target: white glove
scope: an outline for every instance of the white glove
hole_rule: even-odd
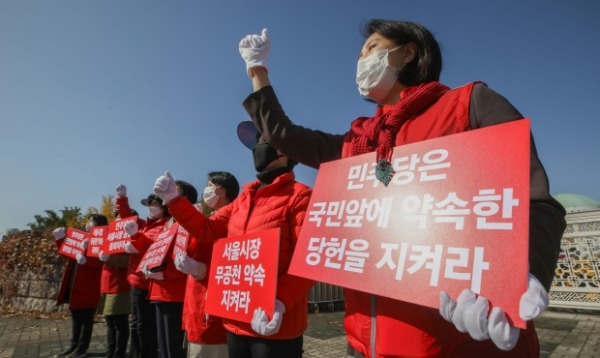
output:
[[[54,241],[55,240],[59,240],[65,237],[66,233],[66,231],[65,227],[60,227],[53,230]]]
[[[162,271],[156,272],[152,272],[147,269],[147,267],[142,268],[142,272],[147,279],[162,280],[164,279],[164,276]]]
[[[459,296],[455,303],[446,292],[442,291],[440,295],[440,313],[447,321],[452,322],[459,331],[469,333],[472,338],[479,341],[490,338],[498,348],[505,351],[512,350],[518,341],[520,330],[508,323],[503,310],[499,307],[494,307],[487,318],[489,306],[488,300],[482,296],[477,297],[471,290],[464,290]],[[547,307],[549,303],[547,293],[537,278],[530,273],[528,277],[528,289],[521,297],[519,309],[519,314],[522,319],[528,321],[537,318]]]
[[[164,206],[173,199],[179,196],[175,181],[172,176],[170,171],[166,170],[164,174],[158,177],[155,182],[154,188],[154,192],[158,197],[162,199]]]
[[[263,67],[267,70],[267,62],[271,47],[271,44],[268,35],[267,29],[266,28],[262,30],[262,35],[248,35],[241,40],[239,44],[239,50],[242,57],[246,63],[247,72],[254,67]]]
[[[81,248],[84,250],[86,250],[89,244],[89,239],[84,239],[80,244]]]
[[[282,317],[286,310],[285,306],[282,301],[276,300],[275,304],[275,308],[273,317],[271,321],[269,321],[265,311],[260,308],[255,309],[251,323],[251,326],[254,331],[264,336],[269,336],[275,334],[279,331],[282,321]]]
[[[76,260],[79,265],[85,265],[85,264],[87,261],[86,257],[83,255],[79,253],[76,256]]]
[[[99,256],[99,260],[103,262],[107,262],[110,258],[111,254],[107,254],[102,251],[100,251]]]
[[[118,196],[121,197],[125,197],[127,194],[127,187],[123,184],[119,184],[115,189]]]
[[[129,254],[139,254],[139,252],[132,243],[128,241],[125,245],[125,252]]]
[[[177,255],[174,261],[176,269],[181,272],[192,276],[197,280],[203,279],[206,275],[207,268],[205,264],[197,261],[191,258],[186,254],[180,254],[182,255]]]
[[[127,221],[123,224],[123,228],[126,233],[131,237],[135,235],[138,231],[139,230],[138,225],[135,221]]]

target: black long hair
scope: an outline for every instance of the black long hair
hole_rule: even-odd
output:
[[[405,85],[413,85],[435,81],[439,81],[440,75],[442,68],[442,59],[440,47],[433,35],[428,29],[419,24],[411,22],[379,19],[373,19],[364,25],[362,32],[365,39],[374,33],[377,33],[393,41],[398,45],[402,45],[411,42],[415,44],[417,48],[417,54],[413,60],[398,71],[398,80]]]
[[[97,227],[98,226],[104,226],[108,225],[108,221],[107,217],[101,214],[92,214],[90,217]]]
[[[225,189],[225,194],[229,202],[231,202],[239,195],[240,186],[235,176],[228,172],[220,171],[214,171],[207,174],[208,181]]]

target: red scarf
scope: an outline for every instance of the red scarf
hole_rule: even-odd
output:
[[[422,112],[451,88],[437,82],[430,82],[408,87],[401,92],[400,99],[389,112],[383,113],[382,106],[378,106],[375,116],[370,118],[364,117],[357,118],[351,125],[351,131],[354,135],[352,140],[351,155],[353,156],[371,152],[376,150],[376,161],[378,165],[377,171],[384,171],[383,177],[389,177],[382,179],[376,172],[377,178],[386,185],[394,174],[391,165],[391,159],[396,135],[404,123]]]

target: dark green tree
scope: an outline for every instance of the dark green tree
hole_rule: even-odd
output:
[[[39,230],[47,228],[68,227],[80,227],[82,220],[81,209],[77,207],[64,207],[64,209],[60,210],[60,216],[55,210],[45,210],[45,215],[34,215],[35,222],[27,224],[31,230]]]

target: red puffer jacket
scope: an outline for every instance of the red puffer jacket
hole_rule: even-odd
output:
[[[100,280],[103,263],[96,258],[86,257],[86,264],[80,265],[73,259],[68,259],[67,265],[63,274],[57,297],[57,306],[68,302],[70,310],[90,309],[94,309],[98,307],[100,295]],[[64,239],[54,241],[59,249]]]
[[[286,309],[279,332],[268,339],[288,339],[301,336],[307,327],[308,291],[312,285],[312,281],[287,274],[293,253],[312,191],[306,185],[296,182],[293,171],[277,177],[272,184],[261,187],[261,181],[254,181],[244,186],[242,194],[230,204],[220,209],[209,218],[203,217],[187,199],[179,197],[169,202],[169,212],[196,239],[210,242],[223,237],[245,234],[277,227],[281,229],[277,290],[276,297],[284,303]],[[249,323],[224,319],[224,326],[228,331],[238,335],[262,337],[253,331]]]

